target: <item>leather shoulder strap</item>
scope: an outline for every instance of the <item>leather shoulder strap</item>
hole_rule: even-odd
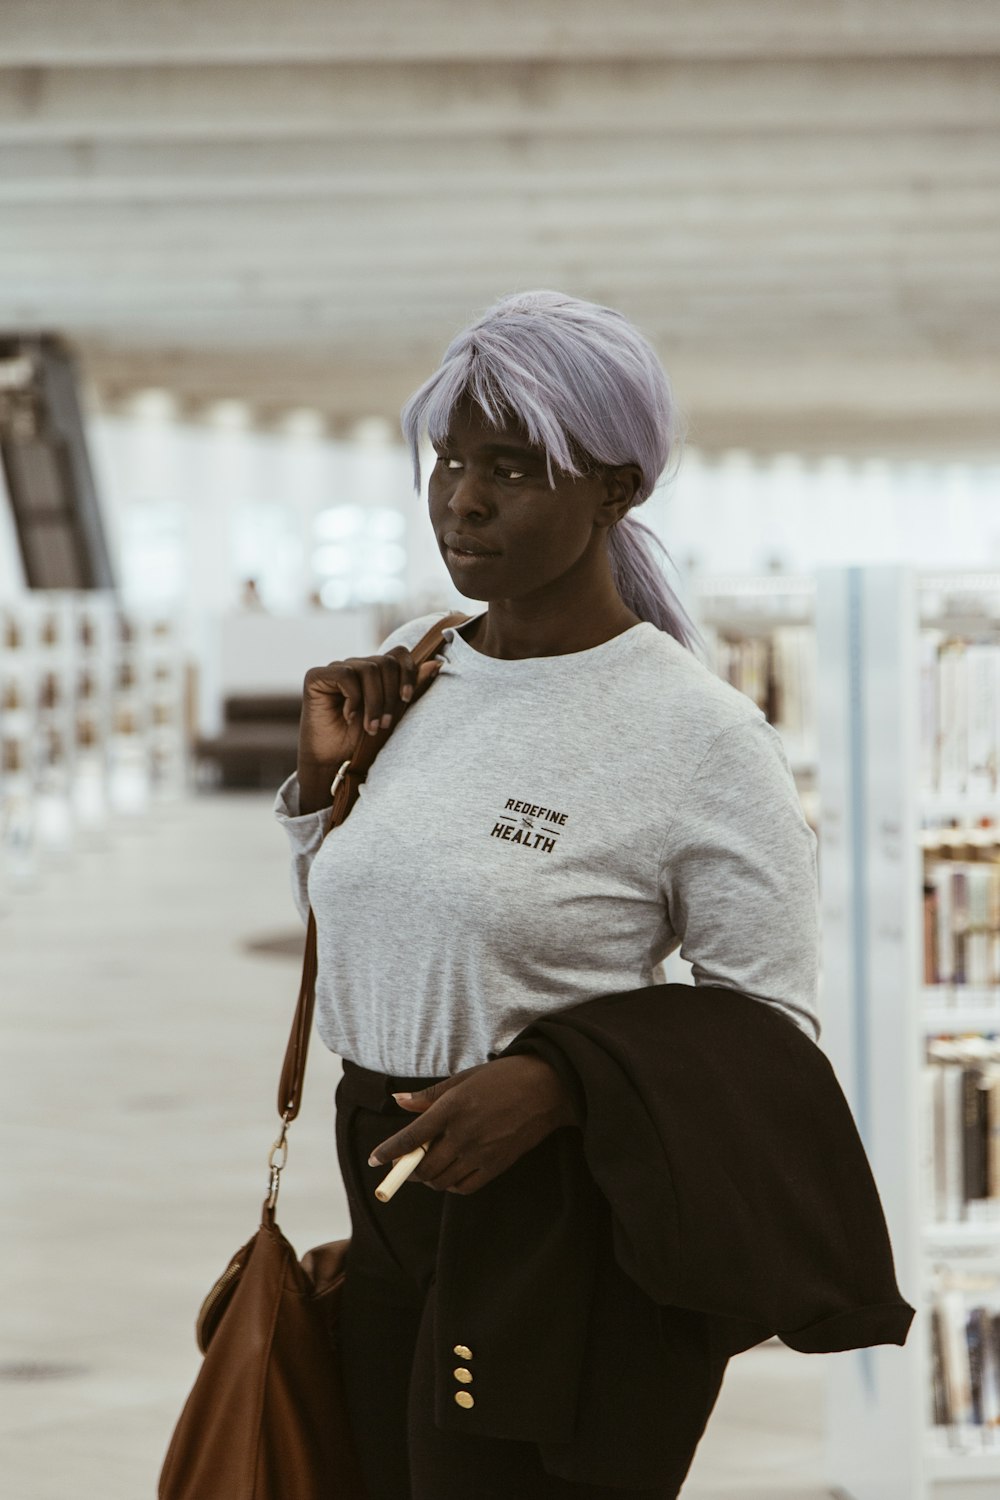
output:
[[[317,970],[316,927],[314,914],[310,908],[298,1001],[284,1060],[278,1091],[278,1112],[287,1122],[295,1118],[300,1108],[304,1075],[314,1011]],[[401,720],[409,705],[403,705],[402,710],[391,725],[373,735],[366,734],[361,725],[359,741],[350,758],[340,769],[329,823],[324,838],[348,816],[377,753]],[[471,617],[454,611],[435,623],[410,651],[418,666],[439,652],[444,642],[444,631],[447,627],[463,623]]]

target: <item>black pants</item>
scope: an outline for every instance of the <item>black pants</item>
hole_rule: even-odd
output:
[[[536,1444],[442,1432],[434,1423],[432,1358],[434,1271],[444,1193],[410,1180],[385,1205],[374,1198],[374,1189],[388,1169],[366,1165],[371,1150],[415,1117],[392,1100],[391,1091],[416,1090],[438,1080],[389,1078],[345,1061],[343,1078],[337,1089],[336,1146],[352,1219],[352,1237],[340,1326],[341,1359],[350,1416],[371,1500],[675,1500],[676,1487],[666,1494],[573,1483],[545,1473]]]

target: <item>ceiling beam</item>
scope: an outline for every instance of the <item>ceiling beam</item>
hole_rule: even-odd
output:
[[[603,245],[627,262],[646,249],[671,261],[696,253],[725,259],[746,249],[789,255],[837,256],[841,239],[857,246],[858,255],[886,252],[911,260],[961,242],[991,248],[1000,222],[1000,202],[991,188],[978,186],[930,193],[906,191],[799,198],[798,194],[747,195],[727,201],[717,195],[669,198],[614,190],[566,196],[541,193],[466,195],[450,204],[435,196],[404,204],[374,199],[290,200],[276,214],[266,200],[127,204],[81,203],[68,212],[62,204],[7,204],[3,218],[0,256],[43,255],[49,246],[56,260],[95,252],[120,265],[133,257],[155,263],[170,254],[197,266],[210,254],[223,253],[227,265],[253,266],[270,245],[293,265],[298,257],[330,265],[358,250],[373,256],[373,264],[401,265],[397,235],[406,235],[408,251],[453,264],[473,253],[501,262],[560,249],[590,262]]]
[[[992,55],[893,60],[787,60],[659,62],[510,63],[412,64],[380,62],[66,68],[0,68],[0,140],[219,140],[309,136],[342,139],[524,133],[630,135],[638,131],[683,139],[688,133],[726,135],[740,129],[820,136],[827,131],[861,135],[875,130],[986,129],[1000,125],[1000,62]]]
[[[966,362],[927,357],[812,360],[808,355],[776,361],[760,350],[719,361],[692,349],[667,360],[675,393],[688,425],[687,444],[713,452],[737,445],[759,452],[880,453],[911,457],[983,455],[1000,459],[1000,440],[994,415],[1000,404],[1000,374],[994,361]],[[336,431],[365,416],[382,415],[395,424],[401,404],[435,366],[441,349],[414,352],[390,365],[361,357],[347,364],[315,352],[279,353],[260,348],[254,357],[222,355],[209,349],[182,351],[167,345],[141,351],[115,349],[100,339],[81,344],[81,357],[92,404],[109,409],[139,388],[167,385],[192,412],[213,400],[236,397],[247,400],[263,418],[301,404],[325,411]]]
[[[376,357],[380,365],[405,364],[414,348],[429,351],[426,362],[438,360],[449,338],[467,322],[468,310],[442,305],[435,315],[407,316],[404,308],[388,325],[375,307],[330,306],[318,300],[291,305],[217,307],[203,304],[137,308],[130,319],[107,317],[91,308],[52,303],[36,310],[0,302],[0,327],[6,331],[56,330],[87,341],[104,340],[131,351],[171,349],[192,352],[208,348],[234,359],[253,360],[262,349],[268,360],[323,358],[346,369]],[[706,352],[721,365],[764,348],[798,364],[810,353],[823,360],[860,363],[892,352],[899,358],[942,358],[954,363],[981,364],[995,357],[995,301],[971,295],[962,307],[930,305],[911,312],[849,296],[825,306],[775,297],[769,304],[749,300],[741,307],[722,300],[688,305],[684,299],[669,299],[653,310],[621,295],[608,299],[633,317],[644,332],[674,356]]]
[[[510,252],[449,257],[427,244],[414,245],[410,265],[401,268],[384,256],[366,257],[362,246],[340,254],[283,256],[278,246],[246,265],[192,255],[136,259],[110,254],[101,258],[99,247],[60,257],[52,247],[34,253],[28,270],[27,251],[0,255],[0,286],[5,297],[73,297],[100,310],[127,309],[135,299],[176,307],[184,297],[223,303],[293,304],[317,297],[354,306],[421,307],[442,298],[454,305],[500,294],[500,289],[543,285],[546,280],[624,289],[661,300],[677,295],[714,302],[725,295],[744,302],[787,296],[808,303],[839,302],[853,296],[929,298],[958,304],[976,286],[998,297],[996,271],[1000,249],[1000,228],[977,234],[911,238],[908,245],[867,239],[848,257],[836,243],[795,251],[776,238],[715,246],[707,240],[673,244],[661,255],[633,244],[628,254],[610,260],[574,255],[569,247],[552,246],[544,251],[512,246]]]
[[[0,202],[32,204],[114,204],[288,200],[390,200],[409,214],[414,199],[447,201],[494,194],[609,197],[638,191],[705,205],[716,199],[720,214],[748,199],[800,208],[835,197],[864,212],[901,201],[953,209],[977,191],[999,201],[1000,169],[996,130],[895,132],[880,137],[878,150],[858,134],[830,134],[819,149],[815,140],[741,132],[726,141],[716,136],[686,137],[683,151],[667,150],[661,135],[544,137],[318,140],[310,138],[243,141],[126,141],[0,143]]]
[[[394,328],[379,324],[376,313],[316,302],[268,307],[197,305],[186,319],[183,305],[142,308],[130,319],[104,317],[90,308],[54,303],[32,315],[30,308],[0,300],[0,330],[54,329],[78,336],[106,337],[137,349],[164,345],[195,349],[206,345],[234,353],[255,349],[328,351],[330,358],[351,362],[359,351],[379,352],[387,361],[417,343],[430,343],[440,354],[449,337],[468,321],[443,307],[438,317],[400,318]],[[839,304],[819,307],[779,300],[758,306],[703,302],[696,307],[666,305],[651,315],[634,314],[634,321],[651,337],[658,337],[673,350],[707,348],[717,357],[730,350],[749,350],[762,341],[784,354],[799,356],[812,347],[824,356],[866,358],[890,348],[902,355],[946,351],[955,357],[987,356],[995,350],[995,335],[989,331],[995,304],[973,296],[959,309],[944,305],[922,309],[918,317],[847,296]]]
[[[6,301],[21,296],[73,299],[102,312],[127,311],[135,300],[182,310],[183,298],[260,307],[305,304],[316,299],[383,314],[379,321],[391,325],[402,308],[411,312],[441,302],[457,308],[514,289],[556,283],[583,296],[587,287],[631,292],[656,306],[676,298],[713,304],[725,299],[748,306],[768,298],[793,300],[805,306],[837,305],[859,296],[917,304],[922,300],[959,305],[975,290],[996,300],[997,230],[980,236],[911,243],[911,255],[868,242],[851,258],[826,245],[814,253],[780,254],[778,242],[727,244],[711,255],[709,245],[673,246],[673,254],[654,255],[632,246],[629,254],[610,260],[580,257],[554,247],[533,254],[513,246],[509,253],[450,259],[425,246],[416,246],[407,268],[360,255],[290,258],[275,253],[246,268],[189,256],[134,263],[109,255],[102,261],[98,250],[59,260],[38,252],[29,272],[25,256],[0,257],[0,283]]]
[[[775,359],[767,352],[744,353],[727,365],[695,349],[678,354],[661,350],[682,409],[698,406],[751,410],[778,416],[795,392],[794,406],[801,410],[869,410],[876,418],[932,408],[951,418],[966,410],[979,414],[995,410],[1000,399],[1000,371],[991,360],[963,361],[931,356],[837,359],[821,365],[805,355]],[[320,351],[275,351],[259,346],[256,360],[207,348],[184,350],[165,342],[155,349],[120,349],[105,339],[76,340],[83,369],[95,387],[135,389],[166,385],[192,400],[209,391],[254,402],[295,397],[304,404],[327,405],[332,411],[397,411],[409,393],[437,367],[441,346],[407,350],[402,360],[359,356],[350,367]]]
[[[526,0],[420,0],[283,0],[281,6],[267,0],[158,0],[155,5],[113,0],[3,0],[4,52],[12,62],[25,64],[175,61],[305,61],[326,56],[351,63],[383,58],[470,59],[679,57],[839,56],[913,54],[995,49],[1000,41],[1000,19],[994,6],[981,3],[942,5],[936,0],[757,0],[701,0],[696,4],[665,8],[661,0],[621,0],[611,8],[602,0],[577,0],[557,7]]]
[[[710,347],[715,351],[748,346],[761,339],[785,350],[851,353],[859,357],[891,349],[900,353],[946,348],[956,355],[994,352],[998,302],[993,284],[984,276],[969,286],[956,274],[954,291],[943,292],[931,281],[898,290],[867,287],[856,279],[818,289],[804,284],[758,288],[751,284],[713,290],[639,283],[622,278],[568,280],[554,277],[539,281],[625,310],[649,336],[660,335],[673,346]],[[84,289],[46,289],[30,297],[17,287],[0,287],[0,328],[52,328],[91,335],[100,332],[135,347],[169,341],[188,348],[214,344],[222,350],[261,347],[327,348],[339,358],[352,357],[358,346],[382,349],[388,359],[417,339],[439,348],[512,281],[497,281],[476,291],[438,287],[418,292],[411,287],[390,294],[346,283],[340,293],[230,297],[179,288],[174,297],[134,296],[116,304],[89,299]]]

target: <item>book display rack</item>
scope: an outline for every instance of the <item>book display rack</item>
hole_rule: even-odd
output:
[[[179,795],[187,783],[187,735],[185,731],[185,673],[172,622],[164,620],[141,620],[118,613],[113,661],[112,714],[108,738],[109,767],[108,788],[112,809],[127,814],[142,813],[151,799],[164,800]]]
[[[847,1094],[878,1183],[891,1233],[900,1288],[917,1309],[906,1347],[883,1346],[829,1356],[828,1475],[840,1492],[857,1500],[986,1500],[1000,1494],[1000,692],[1000,574],[929,575],[898,567],[822,569],[817,576],[818,729],[823,957],[822,1042]]]
[[[815,829],[819,821],[816,791],[816,705],[815,580],[808,576],[771,574],[755,576],[712,576],[699,585],[693,605],[694,615],[709,648],[709,665],[723,678],[755,701],[780,734],[798,789],[806,818]]]
[[[756,702],[780,734],[808,824],[818,832],[819,807],[816,787],[815,660],[815,580],[804,575],[711,575],[700,579],[689,602],[692,617],[708,647],[706,665]],[[675,950],[655,971],[664,982],[692,983],[692,966]]]
[[[172,622],[140,619],[123,614],[110,591],[34,591],[0,611],[0,878],[14,886],[35,880],[47,860],[67,857],[76,847],[105,840],[117,816],[134,816],[182,791],[187,781],[187,730],[185,720],[185,668]]]

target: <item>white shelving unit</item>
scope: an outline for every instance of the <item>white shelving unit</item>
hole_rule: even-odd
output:
[[[696,623],[704,635],[713,669],[756,701],[779,732],[808,820],[815,827],[819,816],[816,797],[815,658],[815,579],[800,575],[708,576],[697,583],[693,607]]]
[[[77,833],[81,843],[94,844],[105,841],[110,814],[108,802],[108,746],[112,732],[114,680],[117,651],[117,612],[113,595],[106,593],[77,598],[76,638],[77,656],[75,682],[76,703],[75,760],[73,783],[73,802]]]
[[[1000,1030],[1000,989],[924,984],[922,824],[928,819],[998,820],[1000,798],[937,792],[921,785],[920,633],[930,620],[956,631],[997,628],[990,598],[1000,607],[1000,577],[961,574],[934,578],[899,567],[821,569],[817,578],[818,718],[823,974],[822,1043],[847,1095],[878,1184],[894,1249],[899,1288],[917,1310],[905,1347],[885,1346],[828,1356],[827,1472],[836,1493],[858,1500],[995,1500],[1000,1494],[1000,1432],[958,1430],[933,1423],[930,1306],[935,1266],[1000,1274],[1000,1223],[935,1223],[927,1194],[930,1122],[922,1111],[921,1079],[929,1036]]]
[[[797,684],[799,709],[791,723],[776,722],[796,784],[805,817],[812,827],[817,828],[819,815],[816,779],[815,680],[815,579],[811,576],[783,574],[706,576],[698,580],[691,603],[692,615],[708,646],[708,665],[725,679],[727,675],[723,658],[726,640],[739,643],[758,641],[771,642],[784,631],[797,633],[797,670],[802,680]],[[663,982],[692,983],[691,965],[676,950],[661,964]],[[769,707],[763,682],[742,680],[733,684],[753,698],[766,713]]]
[[[184,790],[188,775],[185,662],[172,621],[122,615],[113,593],[94,591],[34,591],[0,609],[0,885],[21,886],[34,883],[48,862],[69,858],[76,848],[105,841],[114,821],[144,813],[152,803],[170,800]]]

